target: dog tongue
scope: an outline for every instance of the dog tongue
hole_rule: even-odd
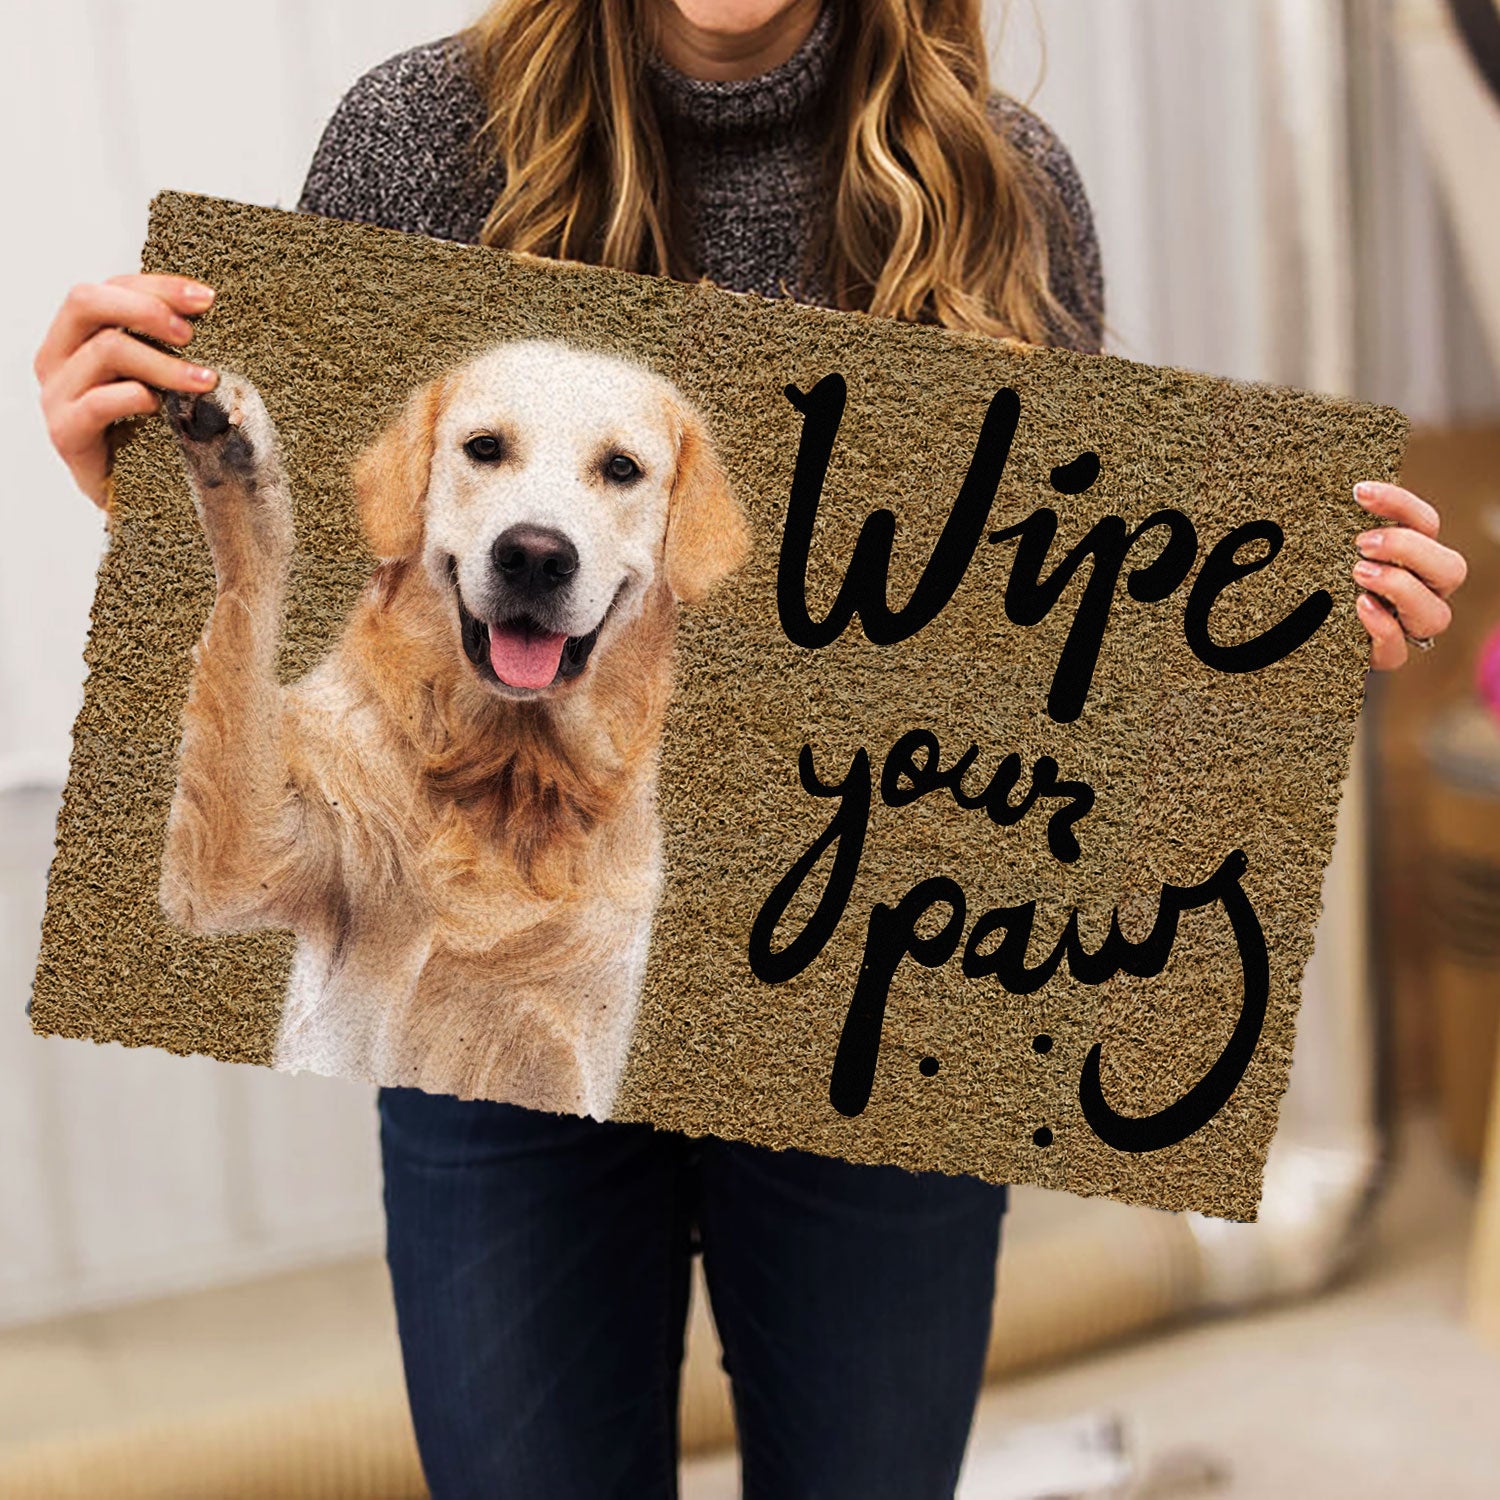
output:
[[[500,681],[513,688],[538,689],[549,686],[557,675],[561,654],[567,639],[564,634],[546,634],[526,626],[490,624],[490,659],[492,667]]]

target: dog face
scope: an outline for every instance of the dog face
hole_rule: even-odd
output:
[[[549,341],[527,340],[502,345],[417,391],[396,423],[373,444],[355,471],[363,522],[381,557],[420,557],[430,582],[451,599],[456,642],[483,683],[505,697],[528,698],[563,690],[637,617],[650,590],[663,582],[676,598],[693,601],[742,561],[748,549],[748,529],[715,458],[700,416],[670,383],[629,361]]]

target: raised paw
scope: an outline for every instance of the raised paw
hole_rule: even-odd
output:
[[[163,409],[185,459],[198,511],[222,582],[263,577],[266,564],[284,562],[292,544],[291,511],[275,428],[255,387],[246,378],[222,371],[216,389],[204,395],[164,392]]]
[[[274,427],[254,386],[243,377],[222,371],[216,389],[203,395],[166,392],[163,406],[195,484],[203,491],[234,484],[252,494],[267,485],[280,484],[281,470]]]

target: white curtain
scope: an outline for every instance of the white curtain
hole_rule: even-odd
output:
[[[1004,0],[994,11],[996,77],[1056,127],[1078,162],[1095,209],[1104,255],[1113,351],[1135,359],[1391,402],[1424,424],[1490,418],[1500,413],[1500,386],[1459,267],[1412,95],[1395,62],[1406,0]],[[1476,178],[1474,194],[1485,198],[1489,184]]]
[[[1500,101],[1469,55],[1446,0],[1402,0],[1396,9],[1394,25],[1402,84],[1415,107],[1443,201],[1452,222],[1458,257],[1492,356],[1500,359],[1500,190]]]
[[[380,1226],[369,1092],[350,1086],[144,1052],[30,1038],[21,1011],[33,961],[55,790],[65,768],[101,526],[47,446],[36,407],[29,358],[68,285],[134,265],[150,196],[164,186],[290,206],[323,119],[358,72],[402,47],[456,28],[477,8],[473,0],[256,0],[232,7],[183,7],[168,0],[52,0],[8,9],[3,24],[10,69],[1,100],[9,231],[0,243],[0,434],[8,464],[0,499],[0,800],[0,1322],[230,1277],[377,1244]],[[998,79],[1034,104],[1074,151],[1096,210],[1108,276],[1111,348],[1132,358],[1391,399],[1429,421],[1495,409],[1494,375],[1477,349],[1436,199],[1390,58],[1379,0],[1057,0],[1015,0],[992,8]]]

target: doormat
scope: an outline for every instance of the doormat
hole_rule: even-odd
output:
[[[193,357],[224,372],[217,390],[135,425],[118,455],[110,548],[102,563],[31,1012],[35,1030],[357,1078],[821,1152],[1251,1220],[1292,1052],[1295,1016],[1365,678],[1367,647],[1348,573],[1365,517],[1351,485],[1397,475],[1407,424],[1398,412],[1275,389],[170,192],[155,199],[143,264],[216,286]]]

